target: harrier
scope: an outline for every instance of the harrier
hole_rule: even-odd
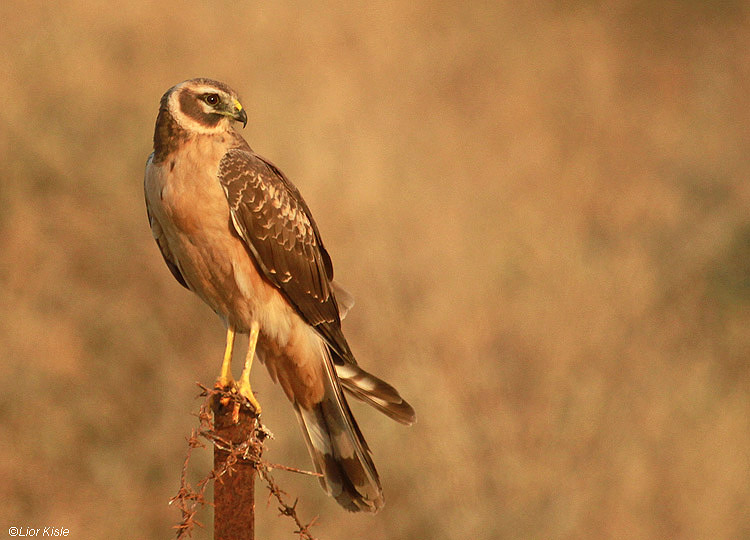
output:
[[[234,121],[247,123],[247,115],[235,92],[223,83],[207,79],[192,79],[172,87],[162,96],[155,127],[153,152],[148,158],[144,182],[147,211],[152,232],[169,270],[180,284],[196,294],[218,314],[227,326],[226,345],[217,386],[232,388],[249,399],[259,414],[261,409],[251,390],[249,375],[256,354],[293,405],[315,467],[325,490],[349,511],[378,511],[384,504],[381,484],[367,445],[352,414],[343,390],[407,426],[415,421],[415,412],[392,386],[360,368],[342,332],[341,320],[353,303],[351,298],[333,279],[333,267],[311,212],[296,187],[275,165],[254,153],[243,137],[234,130]],[[248,350],[239,382],[232,380],[231,365],[235,335],[249,334]]]

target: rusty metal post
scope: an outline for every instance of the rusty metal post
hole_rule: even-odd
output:
[[[214,486],[214,540],[254,540],[254,479],[256,471],[251,461],[240,458],[232,467],[231,476],[228,472],[215,479]],[[236,410],[238,404],[231,400],[213,399],[214,430],[217,437],[235,447],[252,439],[256,428],[256,420],[252,412],[244,406]],[[231,458],[229,451],[220,448],[214,444],[214,471],[226,471],[226,461]]]

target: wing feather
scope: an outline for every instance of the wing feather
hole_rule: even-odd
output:
[[[332,284],[333,270],[330,257],[324,247],[317,227],[305,202],[297,189],[277,167],[246,148],[228,150],[219,164],[219,178],[229,204],[233,226],[246,245],[258,268],[267,279],[280,290],[305,321],[312,325],[340,356],[355,361],[341,330],[339,311]]]
[[[161,225],[158,222],[152,215],[149,204],[148,198],[146,198],[146,205],[149,222],[153,236],[159,248],[164,260],[173,276],[181,285],[189,290],[189,287],[180,270],[176,259],[168,248]]]

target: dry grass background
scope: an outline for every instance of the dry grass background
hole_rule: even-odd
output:
[[[315,532],[322,539],[449,539],[750,538],[750,129],[750,12],[742,1],[521,3],[509,2],[144,2],[7,2],[0,3],[0,382],[0,535],[10,526],[68,526],[72,538],[165,539],[180,516],[166,502],[176,491],[199,380],[210,384],[218,372],[224,337],[219,319],[172,280],[149,234],[143,205],[142,178],[159,98],[172,84],[197,75],[223,79],[239,91],[251,118],[244,134],[256,151],[272,159],[297,183],[314,211],[340,278],[358,300],[344,327],[361,363],[394,382],[419,410],[419,424],[408,430],[363,407],[355,407],[384,481],[388,505],[377,517],[345,514],[308,478],[280,474],[278,481],[300,499],[302,516],[321,516]],[[274,440],[268,458],[307,467],[306,451],[289,407],[261,368],[253,376]],[[259,491],[258,538],[294,538],[291,529]],[[210,538],[210,514],[202,514],[209,527],[195,538]]]

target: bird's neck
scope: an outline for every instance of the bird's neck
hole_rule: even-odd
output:
[[[154,156],[153,161],[156,163],[162,162],[184,142],[188,137],[187,131],[178,124],[169,111],[164,102],[159,111],[156,122],[154,137]]]

